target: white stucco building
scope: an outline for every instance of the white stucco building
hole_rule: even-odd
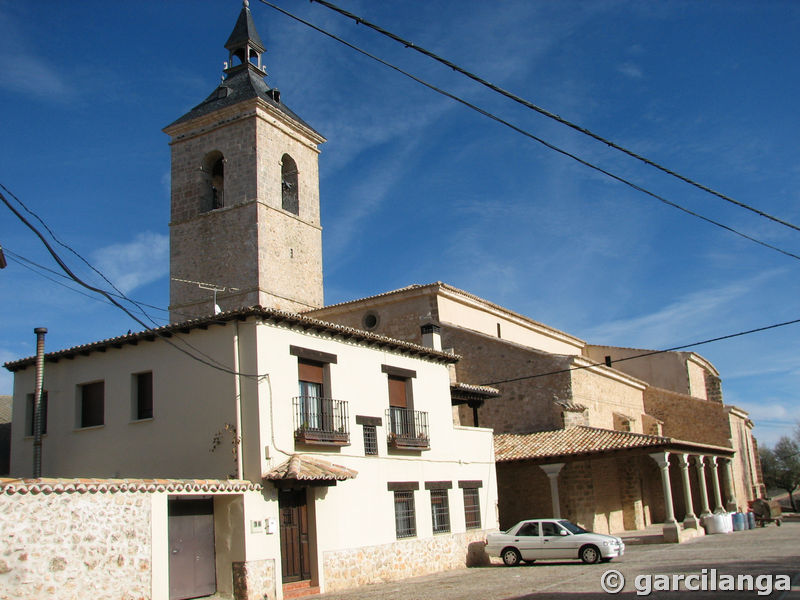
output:
[[[458,359],[448,353],[277,310],[253,307],[51,353],[46,356],[46,433],[43,440],[42,474],[51,478],[244,480],[261,485],[261,490],[206,496],[175,494],[153,511],[152,598],[201,596],[202,589],[181,596],[174,586],[188,585],[180,558],[206,557],[207,571],[198,577],[219,592],[280,597],[285,584],[306,580],[308,587],[329,591],[369,582],[389,580],[467,564],[472,541],[480,551],[485,530],[497,528],[496,487],[491,430],[453,425],[449,365]],[[14,410],[11,474],[30,478],[32,464],[31,410]],[[34,358],[6,364],[15,374],[16,405],[30,404],[34,387]],[[187,534],[181,521],[190,515],[196,532]],[[247,573],[236,583],[235,571]]]

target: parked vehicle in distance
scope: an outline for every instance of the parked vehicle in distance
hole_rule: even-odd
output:
[[[500,556],[506,565],[514,566],[524,562],[532,563],[537,560],[564,559],[580,559],[585,563],[606,562],[623,555],[625,547],[622,538],[589,532],[567,520],[559,519],[535,519],[521,521],[506,531],[488,534],[485,551],[491,556]]]

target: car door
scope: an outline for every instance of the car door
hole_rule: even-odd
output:
[[[575,546],[576,542],[575,538],[569,532],[554,521],[543,521],[541,524],[542,553],[544,558],[562,559],[569,558],[577,558],[577,554],[578,550]]]
[[[527,522],[520,526],[513,538],[514,544],[521,553],[523,560],[536,560],[541,558],[542,547],[539,526],[538,522]]]

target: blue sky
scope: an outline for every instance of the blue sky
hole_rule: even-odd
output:
[[[417,283],[443,280],[593,343],[659,349],[800,318],[800,262],[692,218],[591,171],[363,57],[253,0],[253,16],[267,48],[268,83],[282,91],[282,101],[327,138],[320,160],[326,303],[334,303]],[[800,111],[796,111],[800,90],[800,5],[795,2],[585,2],[394,0],[378,2],[339,0],[339,4],[546,108],[733,197],[796,224],[800,223]],[[239,12],[240,2],[0,2],[0,107],[1,111],[0,180],[46,221],[60,239],[90,261],[133,298],[166,309],[168,297],[169,146],[160,129],[204,99],[218,83],[226,53],[223,46]],[[321,6],[302,0],[275,0],[280,6],[558,145],[704,215],[791,252],[800,254],[800,234],[724,203],[511,102]],[[53,350],[141,329],[120,311],[61,286],[18,264],[18,256],[56,269],[39,242],[2,206],[0,238],[10,265],[0,273],[0,362],[31,355],[35,350],[34,326],[48,327],[47,348]],[[722,372],[724,400],[751,412],[761,444],[771,444],[795,425],[800,407],[800,324],[696,348]],[[0,394],[11,393],[12,376],[1,370]],[[74,269],[89,278],[88,269],[62,249]],[[151,308],[150,314],[161,325],[167,312]]]

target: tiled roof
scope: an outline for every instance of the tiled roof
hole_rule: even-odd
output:
[[[95,351],[104,351],[110,347],[119,348],[126,344],[135,345],[142,341],[152,341],[160,337],[168,338],[177,333],[188,333],[196,329],[205,329],[213,325],[224,325],[230,321],[256,317],[277,324],[284,324],[319,333],[324,333],[360,343],[364,345],[385,348],[441,362],[454,363],[459,360],[460,356],[350,327],[330,323],[300,314],[258,306],[238,309],[174,324],[82,345],[46,354],[45,359],[50,362],[55,362],[62,358],[73,358],[80,355],[87,355]],[[4,367],[13,372],[35,365],[35,357],[29,357],[5,363]]]
[[[161,492],[176,493],[199,492],[209,493],[218,492],[241,492],[262,489],[261,485],[250,481],[242,480],[194,479],[119,479],[53,478],[23,479],[13,478],[0,478],[0,494],[12,495],[17,494],[88,493],[129,492],[141,492],[148,493]]]
[[[316,480],[339,481],[355,478],[357,475],[357,471],[338,465],[329,462],[317,457],[312,457],[295,454],[286,461],[268,473],[265,478],[272,481],[283,480],[293,480],[312,481]]]
[[[451,392],[463,392],[488,397],[496,397],[500,395],[500,391],[496,388],[487,386],[458,382],[451,385]]]
[[[524,434],[495,434],[494,439],[496,462],[502,462],[599,454],[621,450],[653,448],[652,449],[677,450],[728,455],[732,454],[733,449],[673,439],[667,437],[581,426],[575,426],[562,429]]]
[[[582,412],[588,409],[586,406],[578,403],[576,403],[570,400],[564,401],[556,401],[555,403],[566,411],[569,412]]]
[[[343,302],[326,306],[320,309],[313,309],[305,312],[312,313],[316,311],[323,312],[331,308],[351,305],[375,299],[381,298],[414,290],[433,289],[439,288],[481,303],[494,309],[505,313],[510,316],[520,319],[537,327],[542,328],[569,339],[578,344],[585,344],[584,341],[572,335],[549,326],[471,293],[440,281],[427,284],[412,284],[408,286],[394,290],[358,299]]]

